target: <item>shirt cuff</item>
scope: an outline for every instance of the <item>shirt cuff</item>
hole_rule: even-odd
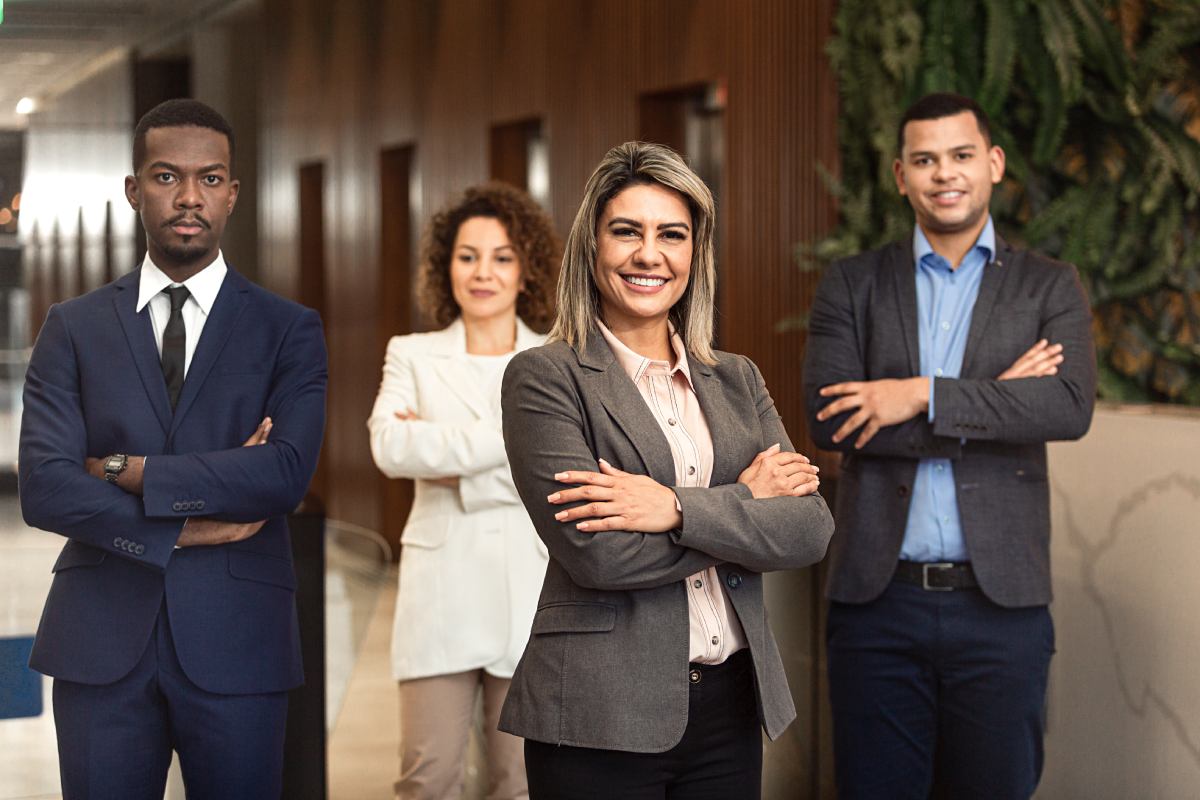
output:
[[[927,416],[928,422],[932,423],[935,418],[935,385],[936,379],[933,377],[929,377],[929,384],[928,413]]]

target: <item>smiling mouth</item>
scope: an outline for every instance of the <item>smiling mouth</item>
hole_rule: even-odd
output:
[[[662,286],[667,282],[666,278],[647,276],[625,275],[619,276],[626,282],[636,286],[655,288]]]
[[[932,196],[936,201],[947,202],[953,202],[965,196],[966,192],[962,190],[944,190],[946,191],[935,192]]]

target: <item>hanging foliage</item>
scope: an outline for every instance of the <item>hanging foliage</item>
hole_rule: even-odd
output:
[[[992,211],[998,228],[1009,240],[1077,265],[1095,311],[1101,396],[1116,400],[1200,403],[1200,3],[1195,0],[841,0],[829,52],[840,83],[840,176],[824,175],[839,202],[840,224],[826,240],[800,248],[801,265],[807,269],[911,235],[912,215],[891,177],[896,127],[907,105],[930,91],[956,91],[976,98],[993,119],[993,140],[1006,151],[1009,172],[993,196]]]

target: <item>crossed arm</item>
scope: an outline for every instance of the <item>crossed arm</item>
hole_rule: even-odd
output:
[[[872,455],[912,457],[958,457],[963,440],[978,439],[1021,442],[1079,438],[1089,426],[1095,390],[1095,370],[1088,303],[1074,274],[1064,269],[1048,287],[1039,340],[995,378],[931,378],[924,376],[867,380],[865,355],[857,338],[855,309],[845,275],[835,267],[830,269],[819,287],[810,318],[804,374],[811,435],[823,449],[863,452]],[[928,414],[931,394],[937,407],[934,420]]]
[[[26,378],[19,462],[21,507],[27,524],[61,534],[154,568],[164,569],[176,545],[227,542],[230,530],[204,532],[207,522],[187,523],[198,511],[182,511],[171,500],[187,495],[206,498],[205,515],[237,523],[252,523],[290,512],[303,496],[315,466],[323,433],[326,360],[319,316],[309,310],[297,316],[281,343],[265,408],[273,420],[268,444],[201,453],[153,455],[147,471],[139,458],[133,475],[145,497],[98,479],[87,468],[87,428],[81,399],[80,370],[67,316],[59,306],[52,307],[33,352]],[[138,541],[145,549],[135,555],[114,544],[114,534]],[[196,526],[181,540],[183,525]]]
[[[674,488],[661,485],[648,476],[627,473],[597,459],[588,445],[581,407],[570,379],[545,355],[532,350],[514,359],[505,375],[503,397],[505,438],[516,484],[537,531],[550,553],[580,586],[601,589],[642,589],[668,584],[726,560],[756,571],[792,568],[820,560],[832,531],[832,518],[817,492],[817,471],[804,456],[794,453],[758,373],[758,417],[764,437],[777,442],[760,453],[733,484],[708,488]]]

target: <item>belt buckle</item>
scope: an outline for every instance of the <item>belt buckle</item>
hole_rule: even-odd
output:
[[[954,564],[949,562],[922,563],[922,588],[927,591],[935,591],[944,592],[953,591],[954,587],[949,586],[941,587],[935,587],[930,585],[929,581],[930,569],[945,570],[953,569]]]

